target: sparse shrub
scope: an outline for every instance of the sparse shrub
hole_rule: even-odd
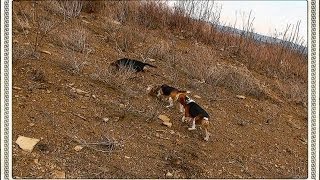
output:
[[[134,51],[134,47],[135,48],[137,44],[145,42],[146,36],[140,32],[138,31],[140,30],[129,28],[130,27],[125,27],[120,29],[119,30],[118,34],[113,34],[115,35],[111,36],[119,53],[120,54]]]
[[[45,76],[43,71],[41,70],[39,70],[35,69],[37,70],[32,70],[31,73],[31,78],[33,81],[40,82],[45,82]]]
[[[130,95],[134,95],[136,92],[134,91],[138,89],[136,88],[132,88],[133,84],[130,80],[134,78],[135,73],[131,68],[121,67],[118,69],[114,68],[116,67],[111,67],[104,69],[98,66],[100,65],[95,65],[95,72],[90,75],[93,79],[104,82],[106,84],[111,88],[117,90],[119,90],[125,93],[130,96]]]
[[[207,77],[206,82],[214,86],[222,86],[226,87],[235,92],[239,94],[245,94],[255,96],[253,97],[263,98],[267,95],[266,91],[257,78],[255,78],[249,70],[243,67],[237,67],[230,65],[220,64],[216,64],[216,65],[212,67],[208,70],[210,75],[210,76]]]
[[[278,81],[275,85],[275,86],[277,90],[280,90],[282,96],[288,100],[288,101],[293,102],[297,104],[299,104],[305,107],[307,107],[308,97],[308,92],[307,88],[309,88],[301,82],[294,80],[288,80],[285,82],[279,83]]]
[[[69,34],[65,35],[62,36],[62,40],[61,40],[64,46],[69,48],[74,51],[84,53],[88,53],[92,50],[89,47],[88,39],[88,35],[85,29],[80,28],[78,29],[73,29]]]
[[[32,52],[28,53],[23,53],[24,55],[28,55],[29,57],[37,59],[40,57],[40,53],[38,51],[39,49],[42,45],[44,38],[46,38],[49,34],[51,32],[56,28],[58,27],[57,22],[53,19],[55,18],[50,18],[46,17],[46,15],[40,13],[39,6],[43,5],[42,2],[33,2],[31,7],[32,9],[31,11],[32,15],[27,14],[25,11],[27,11],[26,9],[22,9],[22,7],[20,7],[18,12],[14,11],[15,15],[15,20],[18,24],[18,29],[16,25],[14,28],[18,30],[22,30],[24,36],[28,39],[28,43],[30,47],[26,48]],[[18,15],[18,14],[20,14],[20,19]]]
[[[82,8],[82,12],[91,13],[99,13],[104,8],[105,4],[105,2],[103,1],[85,1]]]
[[[185,73],[191,78],[196,79],[202,82],[206,82],[206,81],[211,75],[211,71],[207,68],[210,68],[212,64],[215,60],[214,57],[216,56],[215,52],[210,49],[199,47],[195,47],[191,54],[180,55],[180,56],[176,58],[180,59],[177,61],[181,63],[185,68]]]
[[[170,51],[170,47],[169,43],[168,43],[164,41],[160,41],[160,42],[152,44],[146,51],[144,54],[144,57],[149,58],[162,60],[167,59],[167,55],[168,56]]]
[[[83,7],[83,6],[85,2],[83,1],[77,0],[73,0],[71,1],[58,1],[60,5],[60,11],[64,16],[65,19],[74,18],[79,16]]]
[[[13,47],[13,51],[12,56],[13,56],[12,60],[13,62],[17,62],[18,61],[32,56],[32,49],[30,45],[21,45],[15,44]]]
[[[89,64],[88,60],[87,62],[88,56],[88,54],[84,56],[82,55],[80,55],[75,52],[70,52],[72,53],[68,53],[64,59],[65,59],[64,63],[61,64],[60,67],[67,72],[73,75],[78,74],[78,75],[82,73],[84,69],[85,66]]]

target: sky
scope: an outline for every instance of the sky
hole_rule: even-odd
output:
[[[295,25],[300,19],[301,21],[299,32],[299,36],[303,38],[307,42],[307,4],[307,0],[303,0],[297,1],[298,0],[294,1],[215,1],[216,4],[222,6],[221,17],[221,21],[227,24],[231,23],[233,25],[235,21],[237,11],[237,16],[238,28],[242,29],[242,19],[239,12],[244,12],[247,17],[252,9],[252,17],[256,17],[253,22],[254,31],[260,34],[267,35],[271,35],[276,32],[284,32],[288,24]]]
[[[222,6],[220,22],[221,20],[222,24],[229,25],[229,24],[233,26],[237,18],[237,23],[236,28],[242,29],[243,19],[240,14],[245,14],[244,18],[248,16],[252,9],[251,17],[255,17],[253,24],[254,32],[264,35],[271,36],[275,34],[275,32],[280,33],[284,33],[287,25],[291,24],[291,26],[295,25],[301,19],[301,23],[299,27],[299,37],[302,37],[306,44],[307,38],[307,11],[307,0],[283,1],[233,1],[227,0],[223,1],[215,0],[214,3],[218,6]],[[169,4],[174,3],[172,0]]]

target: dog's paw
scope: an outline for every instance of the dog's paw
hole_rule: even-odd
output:
[[[196,130],[196,128],[188,128],[189,131]]]

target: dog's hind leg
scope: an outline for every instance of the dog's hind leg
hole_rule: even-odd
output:
[[[208,131],[209,123],[208,118],[203,118],[202,121],[202,127],[203,127],[205,131],[205,135],[204,140],[207,141],[209,140],[210,133]]]
[[[187,129],[189,130],[196,130],[195,123],[195,118],[193,118],[192,123],[192,127],[190,128]]]
[[[169,103],[171,103],[167,106],[166,107],[168,108],[173,106],[173,101],[172,97],[169,97]]]

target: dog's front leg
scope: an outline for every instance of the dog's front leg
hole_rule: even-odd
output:
[[[173,100],[170,96],[169,99],[169,103],[171,103],[167,106],[166,107],[168,108],[173,106]]]
[[[181,120],[183,122],[185,122],[185,118],[187,117],[183,116]]]
[[[182,104],[178,104],[180,105],[180,112],[183,113],[184,113],[184,106]]]
[[[192,127],[190,128],[187,129],[189,130],[195,130],[196,129],[195,124],[195,118],[193,118],[192,125]]]

